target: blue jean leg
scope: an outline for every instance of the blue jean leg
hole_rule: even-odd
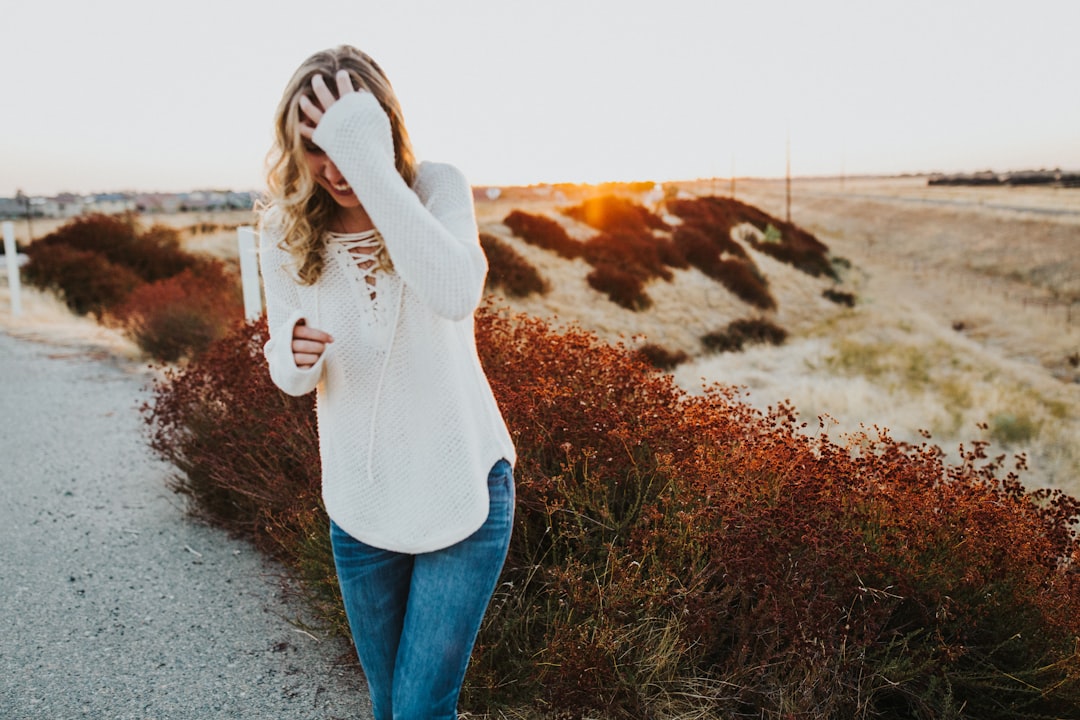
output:
[[[332,526],[336,562],[353,636],[368,682],[376,720],[451,720],[456,717],[457,700],[475,639],[505,559],[513,523],[514,497],[512,470],[508,462],[500,460],[488,475],[489,515],[483,526],[465,540],[442,550],[413,556],[370,548]]]
[[[413,556],[375,548],[353,538],[331,521],[331,539],[337,573],[347,617],[367,683],[375,720],[390,720],[392,716],[393,673],[404,620],[413,564]]]

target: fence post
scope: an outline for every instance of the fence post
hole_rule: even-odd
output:
[[[3,224],[3,234],[6,265],[12,315],[17,317],[22,315],[20,278],[18,256],[15,240],[13,223],[6,220]]]
[[[262,312],[260,285],[255,237],[255,229],[251,226],[240,226],[237,231],[238,245],[244,304],[245,318],[250,321],[258,318]]]

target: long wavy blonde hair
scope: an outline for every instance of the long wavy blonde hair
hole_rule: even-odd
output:
[[[292,255],[300,282],[309,285],[317,281],[323,271],[325,235],[338,209],[336,202],[312,177],[305,158],[304,140],[299,131],[302,119],[299,102],[302,95],[309,92],[311,80],[321,74],[329,87],[336,88],[335,76],[339,69],[347,69],[355,86],[374,95],[390,119],[397,171],[411,188],[416,178],[417,165],[398,100],[385,73],[371,57],[354,47],[343,45],[314,54],[301,64],[287,85],[275,115],[275,142],[267,156],[267,209],[276,209],[282,232],[281,247]],[[388,264],[388,258],[380,258],[380,264]]]

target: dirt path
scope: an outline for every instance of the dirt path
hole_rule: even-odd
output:
[[[293,624],[304,608],[284,593],[279,568],[263,560],[249,545],[187,518],[166,484],[169,468],[152,457],[144,443],[137,405],[144,399],[148,376],[133,366],[77,347],[59,347],[0,334],[0,406],[4,427],[0,441],[0,543],[4,553],[0,569],[0,715],[5,719],[76,718],[203,720],[210,718],[370,718],[365,689],[344,642],[318,638]]]

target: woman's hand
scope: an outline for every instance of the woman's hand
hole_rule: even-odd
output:
[[[349,74],[347,70],[341,69],[336,73],[335,80],[337,92],[336,96],[330,91],[321,75],[316,74],[311,80],[311,93],[317,102],[313,102],[306,94],[301,96],[299,102],[300,108],[307,121],[301,123],[299,128],[301,135],[309,139],[313,136],[316,127],[324,114],[335,102],[346,94],[356,92]]]
[[[296,366],[301,369],[307,369],[314,365],[324,353],[328,344],[333,342],[333,338],[327,333],[318,329],[309,327],[301,321],[294,325],[291,347]]]

